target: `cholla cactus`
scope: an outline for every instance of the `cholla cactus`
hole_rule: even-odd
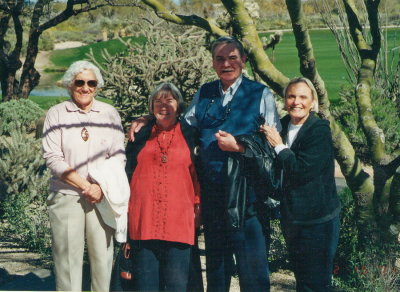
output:
[[[0,103],[0,135],[10,135],[13,128],[20,128],[29,133],[33,132],[36,127],[36,122],[40,117],[44,115],[44,111],[35,103],[30,100],[24,99],[19,100],[13,100],[6,102]]]
[[[98,64],[93,54],[88,55],[101,69],[106,83],[100,95],[114,100],[114,104],[120,113],[125,126],[135,117],[147,113],[147,98],[158,83],[165,82],[173,82],[180,90],[186,102],[190,101],[201,84],[212,79],[214,75],[212,68],[211,56],[203,44],[205,34],[193,28],[185,30],[178,26],[174,26],[165,22],[154,24],[142,20],[138,35],[144,37],[144,42],[125,42],[121,40],[127,46],[127,50],[115,56],[110,56],[107,51],[102,52],[106,63]]]
[[[50,172],[46,169],[45,162],[42,157],[41,144],[41,140],[33,138],[20,129],[17,124],[12,124],[10,137],[2,135],[0,139],[0,201],[7,197],[12,197],[20,195],[21,193],[28,192],[33,201],[38,195],[46,197]]]
[[[8,223],[6,228],[19,239],[20,244],[39,251],[48,252],[50,245],[50,238],[49,221],[45,202],[48,195],[48,184],[50,177],[50,171],[46,169],[41,149],[41,140],[33,138],[32,135],[27,134],[15,123],[11,123],[11,129],[10,136],[0,135],[0,214]]]

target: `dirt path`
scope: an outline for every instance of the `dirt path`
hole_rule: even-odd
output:
[[[30,252],[26,249],[19,246],[17,240],[12,238],[8,233],[0,231],[0,291],[11,290],[49,291],[54,290],[55,286],[54,281],[54,277],[51,272],[51,259],[42,259],[41,254]],[[290,292],[295,291],[295,284],[293,275],[290,272],[285,271],[271,274],[271,292]],[[240,291],[238,278],[233,277],[231,283],[231,287],[230,291],[235,292]],[[203,279],[205,279],[205,260],[203,255],[202,258]],[[200,239],[200,249],[204,248],[202,241]]]
[[[51,51],[39,51],[36,60],[35,64],[35,68],[41,73],[42,73],[44,69],[48,68],[53,66],[49,58],[51,53]],[[68,41],[66,42],[58,43],[54,44],[54,50],[59,50],[78,47],[85,45],[85,43],[76,41]]]
[[[50,258],[45,259],[43,256],[38,253],[31,252],[24,248],[20,247],[17,240],[11,236],[8,232],[4,231],[4,223],[0,221],[0,290],[30,290],[35,291],[44,290],[48,291],[54,289],[53,281],[51,281],[50,269],[51,263]],[[47,278],[47,282],[43,280]]]

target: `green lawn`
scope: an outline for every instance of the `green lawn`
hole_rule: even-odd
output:
[[[101,62],[103,59],[101,51],[105,48],[112,55],[116,54],[123,51],[125,49],[125,45],[118,39],[108,41],[95,43],[80,47],[61,50],[55,50],[51,53],[50,60],[54,64],[56,68],[49,68],[52,70],[59,68],[67,68],[73,62],[78,60],[87,59],[86,53],[87,55],[91,48],[97,60]],[[145,41],[143,37],[125,37],[124,40],[131,39],[136,42],[143,42]]]
[[[50,107],[61,102],[69,99],[69,97],[49,96],[30,96],[29,99],[38,104],[40,107],[41,108],[45,110],[49,109]],[[109,99],[101,98],[98,97],[97,99],[112,105],[113,101]]]
[[[339,98],[338,94],[341,86],[347,82],[347,74],[343,63],[335,40],[331,32],[327,30],[310,31],[311,41],[312,41],[318,70],[324,81],[327,88],[330,100],[335,102]],[[102,61],[101,50],[106,48],[110,54],[115,54],[124,50],[124,45],[118,40],[112,40],[107,42],[100,42],[77,48],[53,51],[50,57],[56,68],[66,68],[74,61],[84,59],[91,48],[100,62]],[[292,32],[284,32],[282,42],[276,47],[274,55],[273,62],[278,69],[284,74],[290,78],[301,75],[299,71],[299,62],[295,45],[295,41]],[[389,52],[400,45],[400,29],[391,29],[387,31]],[[144,42],[144,38],[131,38],[135,41]],[[272,60],[272,53],[269,49],[268,53]],[[399,49],[397,48],[397,58]]]
[[[341,86],[346,83],[348,76],[341,58],[337,44],[331,32],[327,30],[318,30],[309,32],[313,46],[317,67],[320,74],[325,83],[331,101],[335,101],[339,98],[338,94]],[[293,32],[284,32],[282,42],[276,46],[274,57],[274,64],[281,72],[290,78],[298,76],[301,76],[299,68],[300,67]],[[392,53],[392,49],[399,46],[400,42],[400,29],[389,29],[387,34],[388,36],[388,51]],[[269,49],[267,54],[271,57],[271,52]],[[397,61],[398,59],[398,48],[397,50]]]

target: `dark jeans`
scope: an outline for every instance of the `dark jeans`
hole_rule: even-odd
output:
[[[268,257],[269,237],[264,235],[261,224],[256,216],[245,219],[244,226],[241,231],[230,231],[225,220],[225,212],[223,194],[211,194],[208,192],[202,196],[202,216],[204,228],[206,259],[207,290],[211,292],[225,291],[229,291],[230,283],[234,268],[233,254],[235,257],[237,270],[239,278],[240,288],[242,292],[256,292],[269,291],[270,284],[269,282]]]
[[[133,253],[132,257],[134,272],[134,291],[178,291],[186,292],[189,274],[189,269],[191,246],[187,244],[157,240],[147,240],[139,241],[131,241]]]
[[[282,228],[288,249],[289,253],[289,257],[296,279],[296,291],[306,292],[327,292],[331,290],[331,282],[333,266],[333,262],[338,243],[340,224],[339,215],[337,217],[325,223],[310,225],[299,225],[282,222]]]

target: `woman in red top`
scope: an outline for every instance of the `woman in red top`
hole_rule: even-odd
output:
[[[138,133],[134,142],[129,142],[127,148],[127,172],[131,182],[131,195],[129,205],[129,233],[133,255],[134,277],[134,291],[155,291],[159,290],[176,291],[186,291],[189,268],[191,247],[195,241],[195,225],[199,218],[199,187],[194,163],[196,139],[194,129],[178,121],[178,117],[181,111],[182,97],[178,89],[172,83],[163,83],[152,93],[149,99],[149,111],[156,118]]]

